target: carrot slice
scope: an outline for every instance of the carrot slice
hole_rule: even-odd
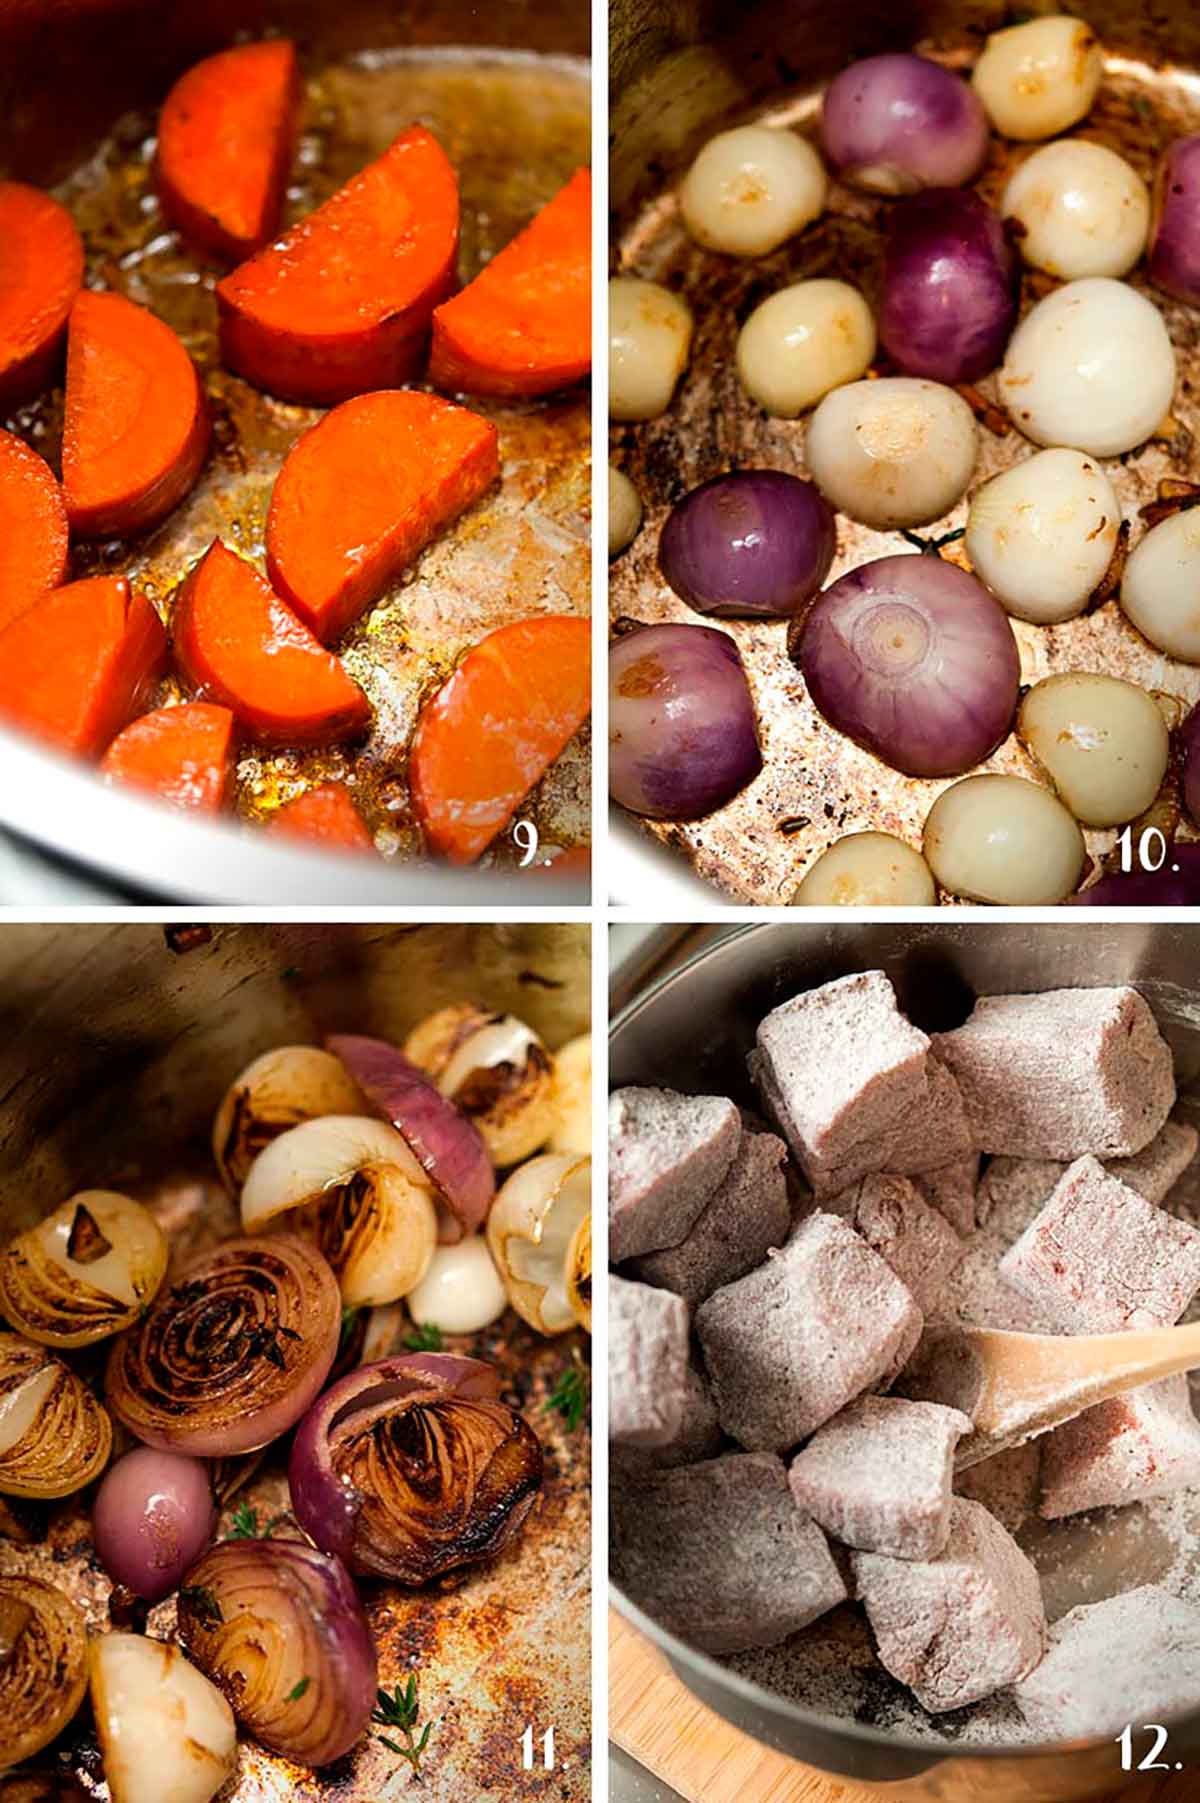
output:
[[[271,583],[323,642],[333,641],[452,519],[470,505],[495,480],[499,465],[496,427],[463,408],[434,396],[412,391],[386,391],[358,397],[340,405],[297,441],[284,462],[273,491],[266,527],[267,567]]]
[[[457,865],[475,860],[508,822],[522,799],[556,759],[590,712],[590,623],[584,618],[550,615],[520,621],[489,634],[470,653],[420,715],[408,768],[416,813],[431,847]]]
[[[130,720],[147,706],[166,660],[166,634],[154,607],[122,577],[97,577],[75,582],[47,593],[0,632],[0,715],[24,729],[80,756],[96,758]]]
[[[343,783],[330,782],[301,794],[279,808],[267,823],[266,832],[279,836],[316,842],[324,846],[357,853],[375,853],[374,840]]]
[[[235,721],[231,710],[204,702],[160,708],[133,721],[114,739],[101,761],[101,770],[113,781],[150,792],[171,805],[211,814],[219,812],[231,797],[235,765]]]
[[[176,334],[149,311],[117,294],[83,291],[75,302],[70,319],[62,464],[64,489],[72,530],[81,537],[123,536],[152,526],[172,511],[195,484],[208,448],[211,422],[196,368]]]
[[[271,238],[279,224],[299,126],[301,86],[295,47],[284,39],[229,49],[195,64],[172,86],[160,113],[155,177],[163,212],[192,244],[223,259],[242,260]]]
[[[30,446],[16,436],[0,430],[0,630],[47,590],[58,586],[65,579],[68,562],[68,520],[62,492],[49,466]]]
[[[437,141],[426,129],[413,126],[323,205],[222,280],[217,289],[222,357],[228,368],[269,393],[296,402],[326,406],[370,390],[398,385],[416,372],[424,352],[432,310],[453,288],[459,219],[458,189],[453,169]]]
[[[581,168],[520,234],[486,266],[470,285],[435,310],[429,379],[434,386],[449,391],[505,396],[534,396],[565,387],[585,377],[591,367],[591,181],[589,171]]]
[[[83,272],[83,245],[68,211],[42,191],[18,182],[0,181],[0,413],[6,413],[34,396],[51,382],[57,371],[69,313],[79,291]]]
[[[185,580],[177,595],[173,619],[173,641],[177,663],[193,687],[204,697],[230,709],[262,744],[293,746],[330,743],[356,736],[370,721],[368,699],[334,656],[326,651],[278,597],[262,576],[217,539]]]

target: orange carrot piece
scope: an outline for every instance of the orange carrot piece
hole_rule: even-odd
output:
[[[429,381],[444,391],[505,396],[534,396],[562,388],[582,379],[591,368],[591,172],[581,168],[520,234],[487,264],[471,284],[435,310]]]
[[[284,39],[226,49],[194,65],[172,86],[160,113],[157,143],[156,182],[164,214],[193,245],[220,258],[239,262],[269,240],[279,226],[299,125],[302,84],[294,45]]]
[[[333,654],[326,652],[253,567],[216,540],[179,589],[175,604],[172,633],[176,662],[198,694],[228,708],[259,742],[273,747],[332,743],[357,736],[370,722],[370,703]]]
[[[284,462],[273,491],[266,526],[267,568],[272,584],[323,643],[334,641],[445,526],[480,496],[495,479],[499,466],[497,428],[468,410],[434,396],[412,391],[385,391],[357,397],[338,406],[298,440]]]
[[[59,585],[65,580],[68,563],[68,524],[65,503],[58,483],[46,462],[20,438],[0,430],[0,631],[44,592]]]
[[[374,840],[343,783],[331,782],[301,794],[280,807],[269,820],[265,831],[277,836],[314,842],[326,847],[356,853],[375,853]]]
[[[459,204],[455,173],[436,139],[422,127],[412,127],[324,204],[223,279],[217,287],[222,358],[228,368],[274,396],[305,404],[330,405],[366,391],[398,385],[415,374],[423,358],[432,310],[453,288],[458,238]]]
[[[36,188],[18,182],[0,181],[0,414],[5,414],[49,385],[57,372],[69,313],[79,291],[83,273],[83,245],[70,214],[58,202]]]
[[[111,781],[150,792],[173,806],[216,815],[230,800],[235,772],[235,719],[230,709],[205,703],[189,703],[160,708],[133,721],[114,739],[101,761],[101,770]]]
[[[5,720],[82,757],[97,758],[123,727],[149,704],[166,659],[166,635],[156,610],[121,577],[94,577],[52,590],[0,631],[0,713]]]
[[[67,507],[73,532],[85,539],[130,534],[158,523],[179,504],[196,482],[208,448],[211,421],[196,368],[176,334],[149,311],[117,294],[83,291],[75,303],[70,316],[62,466]]]
[[[522,799],[557,758],[590,712],[590,623],[584,618],[550,615],[524,620],[491,633],[477,644],[420,715],[410,757],[409,778],[415,808],[430,847],[456,865],[474,861],[507,824]]]

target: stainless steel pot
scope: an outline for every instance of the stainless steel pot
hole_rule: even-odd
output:
[[[156,925],[0,925],[0,1244],[81,1186],[126,1187],[155,1204],[177,1258],[236,1230],[230,1205],[213,1179],[209,1138],[215,1104],[245,1061],[274,1044],[313,1040],[336,1028],[399,1037],[427,1011],[465,996],[521,1015],[554,1047],[587,1027],[590,1014],[590,936],[584,925],[215,926],[186,951],[190,936]],[[584,1335],[542,1340],[508,1312],[473,1348],[498,1364],[546,1448],[544,1498],[512,1550],[421,1593],[373,1583],[364,1594],[387,1686],[417,1670],[423,1717],[433,1726],[420,1791],[432,1803],[517,1797],[539,1781],[523,1768],[522,1733],[555,1731],[554,1793],[573,1803],[590,1803],[590,1474],[586,1424],[572,1434],[546,1401]],[[402,1790],[401,1765],[368,1735],[346,1759],[316,1775],[245,1743],[227,1803],[358,1803]],[[0,1571],[33,1570],[69,1591],[98,1632],[107,1624],[107,1588],[91,1555],[86,1495],[52,1507],[46,1541],[26,1547],[0,1537]],[[86,1709],[42,1766],[62,1755],[60,1774],[77,1773],[89,1795],[102,1776]],[[266,1519],[288,1506],[284,1463],[271,1455],[239,1494]]]
[[[953,922],[942,924],[771,924],[733,929],[644,990],[617,1015],[610,1034],[611,1084],[651,1083],[754,1101],[744,1066],[758,1023],[771,1008],[797,991],[857,970],[879,968],[887,971],[912,1019],[928,1030],[948,1028],[965,1018],[975,994],[1132,982],[1144,993],[1174,1051],[1183,1109],[1200,1118],[1200,927],[1102,920],[1078,925]],[[852,1779],[909,1803],[1052,1803],[1095,1796],[1123,1781],[1115,1744],[1074,1744],[1018,1751],[934,1746],[811,1709],[748,1680],[663,1631],[617,1588],[613,1602],[665,1655],[683,1682],[714,1711],[764,1744],[836,1776]],[[1055,1618],[1076,1602],[1158,1580],[1160,1547],[1134,1529],[1110,1547],[1090,1523],[1059,1523],[1058,1566],[1072,1572],[1078,1596],[1055,1587]],[[1199,1714],[1170,1726],[1171,1761],[1200,1758]]]
[[[589,53],[590,19],[584,0],[354,0],[338,7],[321,0],[92,0],[11,0],[0,6],[0,175],[51,187],[78,168],[126,115],[153,115],[170,84],[189,63],[241,37],[274,30],[292,34],[313,73],[356,52],[474,46],[583,60]],[[590,898],[587,880],[512,869],[464,870],[402,856],[391,862],[322,855],[222,823],[190,819],[118,789],[102,788],[88,770],[0,727],[0,826],[127,895],[214,903],[583,904]],[[187,286],[165,283],[153,301],[194,348],[241,463],[215,454],[198,489],[167,523],[114,566],[112,547],[75,548],[74,574],[123,567],[167,595],[217,531],[234,530],[248,552],[262,533],[264,454],[276,459],[309,415],[255,398],[244,384],[230,396],[221,386],[210,319],[197,328]],[[557,498],[545,504],[562,546],[574,547],[575,565],[563,550],[560,592],[565,608],[577,604],[581,584],[578,511],[588,401],[577,399],[530,418],[528,431],[510,431],[497,515],[533,511],[540,488],[557,485]],[[468,571],[433,573],[479,634],[519,614],[521,593],[501,536],[495,557],[479,556]],[[361,793],[386,780],[396,799],[414,702],[410,691],[397,724],[385,720],[356,764]],[[121,288],[140,251],[128,222],[118,227],[88,233],[92,278],[99,260],[106,283]],[[566,753],[558,793],[538,826],[544,841],[552,839],[550,816],[578,821],[586,779],[586,752],[577,746]],[[361,634],[359,673],[401,643],[391,663],[399,699],[417,663],[396,630]],[[472,181],[487,184],[497,222],[509,218],[499,193],[503,170],[475,154]],[[542,143],[520,145],[524,162],[558,169],[553,126],[534,122]],[[289,779],[324,780],[319,755],[282,761]],[[522,569],[532,591],[554,574],[533,550]],[[51,457],[60,421],[51,403],[37,422]],[[350,133],[359,152],[372,141],[367,124],[357,119]],[[395,816],[408,842],[413,835],[403,812]]]

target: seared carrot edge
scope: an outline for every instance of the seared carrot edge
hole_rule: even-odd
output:
[[[296,442],[283,463],[272,494],[266,527],[267,569],[271,583],[323,643],[334,642],[443,528],[479,498],[496,478],[499,468],[498,436],[494,424],[442,398],[403,390],[356,397],[336,408]]]
[[[235,765],[234,715],[229,709],[204,702],[162,707],[132,722],[113,740],[101,761],[101,770],[110,780],[152,793],[168,804],[207,813],[218,813],[231,797]]]
[[[68,567],[69,530],[64,496],[53,472],[37,452],[16,436],[0,430],[0,630],[32,604],[40,594],[63,583]]]
[[[265,831],[278,836],[309,841],[358,853],[375,852],[374,840],[343,783],[330,782],[299,795],[281,806],[268,821]]]
[[[591,364],[591,183],[589,171],[582,168],[540,213],[466,288],[435,310],[429,380],[445,391],[505,395],[535,395],[566,386],[586,376]]]
[[[50,196],[24,183],[0,181],[0,256],[7,271],[7,285],[0,296],[0,415],[33,398],[53,381],[60,366],[69,312],[82,283],[84,257],[82,241],[69,212]],[[20,280],[11,272],[22,271]]]
[[[69,335],[62,463],[64,492],[73,532],[82,537],[106,537],[142,531],[166,517],[193,488],[207,453],[211,422],[196,366],[175,332],[148,310],[115,293],[84,291],[72,309]],[[124,372],[133,364],[143,376],[135,431],[126,424],[127,398],[118,389],[119,423],[98,407],[93,365],[116,359]],[[111,386],[100,384],[102,400],[114,394]]]
[[[454,289],[460,207],[455,172],[437,140],[421,126],[402,131],[386,152],[313,212],[224,278],[217,286],[222,361],[226,367],[271,394],[304,404],[331,405],[360,393],[397,386],[418,373],[426,353],[432,309]],[[349,317],[339,288],[339,309],[331,319],[324,316],[321,303],[330,290],[326,270],[331,248],[336,250],[340,268],[361,271],[359,308]],[[399,193],[410,198],[414,218],[397,243],[384,228],[385,211]]]
[[[47,593],[0,632],[0,712],[9,721],[80,756],[97,758],[122,728],[148,705],[165,662],[166,633],[152,605],[123,578],[100,577],[82,580]]]
[[[168,94],[160,113],[155,170],[159,196],[165,215],[193,245],[220,258],[240,261],[270,239],[279,224],[298,133],[302,88],[295,48],[288,40],[273,40],[225,50],[194,65],[180,77]]]
[[[177,592],[171,625],[176,661],[191,685],[203,697],[228,707],[259,741],[274,745],[323,744],[354,737],[370,722],[369,700],[332,653],[327,652],[285,605],[255,568],[216,540]],[[268,700],[263,688],[273,686],[276,694]]]
[[[556,759],[590,712],[590,624],[574,616],[543,616],[504,627],[486,637],[468,655],[421,714],[413,744],[408,772],[416,813],[431,848],[458,865],[475,860],[507,824],[522,799]]]

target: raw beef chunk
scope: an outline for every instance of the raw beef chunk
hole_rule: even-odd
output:
[[[695,1307],[715,1289],[760,1265],[770,1248],[781,1246],[789,1234],[791,1212],[783,1167],[788,1151],[782,1140],[768,1132],[746,1130],[732,1166],[681,1244],[646,1255],[632,1262],[630,1273],[644,1282],[674,1291]]]
[[[1047,1654],[1041,1664],[1014,1687],[1013,1698],[1036,1739],[1055,1742],[1086,1737],[1116,1739],[1128,1722],[1167,1721],[1200,1708],[1200,1607],[1156,1586],[1144,1586],[1094,1604],[1077,1606],[1051,1627]]]
[[[1096,1405],[1045,1436],[1042,1442],[1042,1485],[1039,1512],[1045,1519],[1056,1519],[1100,1506],[1123,1505],[1160,1496],[1200,1483],[1200,1426],[1193,1411],[1187,1375],[1183,1373]]]
[[[611,1449],[610,1469],[623,1477],[655,1469],[669,1469],[714,1457],[720,1449],[722,1436],[708,1384],[690,1363],[685,1372],[679,1425],[669,1440],[652,1446],[634,1446],[614,1443]]]
[[[962,1257],[964,1247],[950,1224],[920,1197],[912,1181],[902,1176],[880,1174],[864,1178],[826,1203],[828,1211],[848,1221],[904,1283],[925,1315],[937,1308],[945,1280]]]
[[[1170,1119],[1142,1151],[1130,1157],[1102,1160],[1108,1173],[1155,1205],[1161,1204],[1184,1171],[1192,1164],[1197,1150],[1198,1134],[1193,1126]],[[1000,1155],[990,1162],[978,1193],[978,1224],[985,1225],[994,1206],[1020,1201],[1036,1208],[1047,1199],[1068,1166],[1064,1161],[1016,1159]]]
[[[718,1097],[693,1097],[662,1089],[628,1088],[615,1091],[609,1100],[609,1211],[610,1257],[614,1264],[643,1253],[678,1244],[683,1240],[730,1168],[743,1132],[738,1111],[731,1101]]]
[[[610,1436],[615,1440],[639,1446],[667,1445],[681,1433],[688,1391],[689,1317],[686,1304],[676,1295],[612,1275],[609,1282],[609,1356]]]

